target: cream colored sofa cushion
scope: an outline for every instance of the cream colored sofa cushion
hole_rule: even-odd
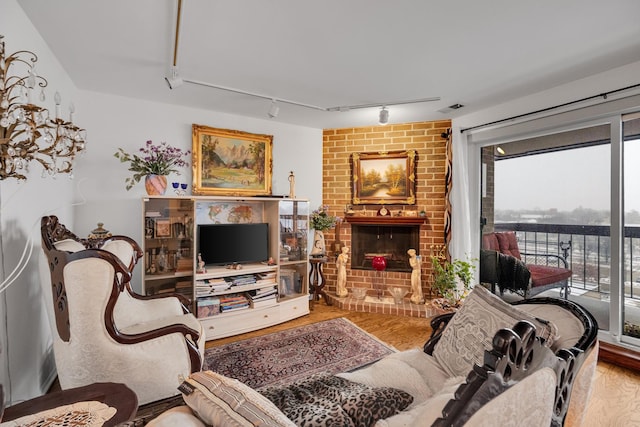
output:
[[[146,424],[147,427],[207,427],[193,412],[187,405],[182,405],[168,410],[163,413]]]
[[[393,387],[404,391],[412,395],[414,400],[410,408],[415,406],[430,398],[442,390],[444,384],[449,380],[449,376],[438,364],[433,357],[425,353],[420,349],[413,349],[392,354],[367,367],[350,372],[337,374],[339,377],[373,387]]]

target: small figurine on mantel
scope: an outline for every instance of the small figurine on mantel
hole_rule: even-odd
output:
[[[290,185],[289,198],[294,199],[295,199],[295,179],[294,172],[290,170],[290,174],[288,178]]]
[[[410,300],[412,303],[419,304],[423,303],[424,301],[421,283],[421,257],[418,255],[416,255],[416,249],[410,249],[406,252],[409,256],[409,263],[412,268],[411,279],[412,296],[411,296]]]
[[[341,250],[341,254],[337,258],[336,264],[337,268],[337,282],[336,295],[339,297],[347,297],[348,293],[346,286],[346,266],[348,262],[349,256],[349,247],[343,246]]]

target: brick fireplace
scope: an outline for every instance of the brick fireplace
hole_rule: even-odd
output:
[[[429,305],[410,304],[407,296],[404,304],[399,305],[371,302],[374,298],[367,298],[367,302],[350,298],[335,298],[337,274],[335,262],[341,246],[349,246],[353,250],[347,270],[347,290],[356,287],[366,287],[368,297],[378,297],[380,288],[380,273],[368,267],[367,257],[379,250],[386,254],[389,249],[386,245],[392,237],[407,239],[392,250],[393,263],[388,263],[389,269],[384,272],[384,287],[399,286],[411,291],[410,278],[411,272],[406,255],[407,246],[414,247],[423,258],[422,269],[422,290],[426,299],[433,297],[431,290],[432,275],[429,259],[431,247],[445,245],[445,210],[447,139],[442,136],[451,126],[451,121],[439,121],[340,129],[328,129],[323,131],[323,203],[329,206],[330,213],[341,217],[342,221],[335,229],[325,232],[329,259],[324,268],[327,291],[334,304],[353,310],[398,314],[424,317],[434,315]],[[416,205],[385,205],[392,215],[380,218],[376,214],[381,205],[352,205],[353,213],[347,216],[344,208],[352,203],[352,154],[386,152],[384,151],[416,150]],[[367,241],[352,240],[355,232],[357,240],[363,232]],[[417,215],[423,209],[424,217]],[[384,296],[390,297],[390,293],[384,292]]]

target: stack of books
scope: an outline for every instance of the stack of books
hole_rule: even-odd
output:
[[[216,315],[220,313],[220,298],[210,297],[208,298],[204,298],[198,299],[197,308],[197,317],[199,318],[208,317]]]
[[[275,272],[257,273],[255,276],[256,280],[255,284],[262,284],[271,283],[276,284],[276,272],[274,271]]]
[[[177,258],[176,265],[176,271],[182,272],[185,271],[191,271],[193,268],[193,260],[189,258],[183,257],[179,257],[181,258]]]
[[[196,280],[196,296],[204,296],[213,294],[217,292],[223,291],[228,289],[231,285],[223,279],[210,279],[206,280]]]
[[[220,312],[224,313],[231,311],[250,308],[250,304],[249,300],[246,295],[242,294],[227,294],[219,297],[220,301]]]
[[[255,308],[274,305],[277,303],[277,286],[273,285],[275,286],[257,289],[246,292],[246,296],[247,295],[251,302],[251,306]]]
[[[255,284],[256,283],[256,279],[255,275],[251,274],[246,274],[248,275],[243,275],[230,277],[226,277],[225,280],[232,286],[239,286]]]

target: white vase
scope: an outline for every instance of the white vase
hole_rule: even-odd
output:
[[[313,245],[310,255],[313,257],[321,257],[326,255],[326,251],[325,242],[323,231],[319,230],[314,230],[314,234]]]

